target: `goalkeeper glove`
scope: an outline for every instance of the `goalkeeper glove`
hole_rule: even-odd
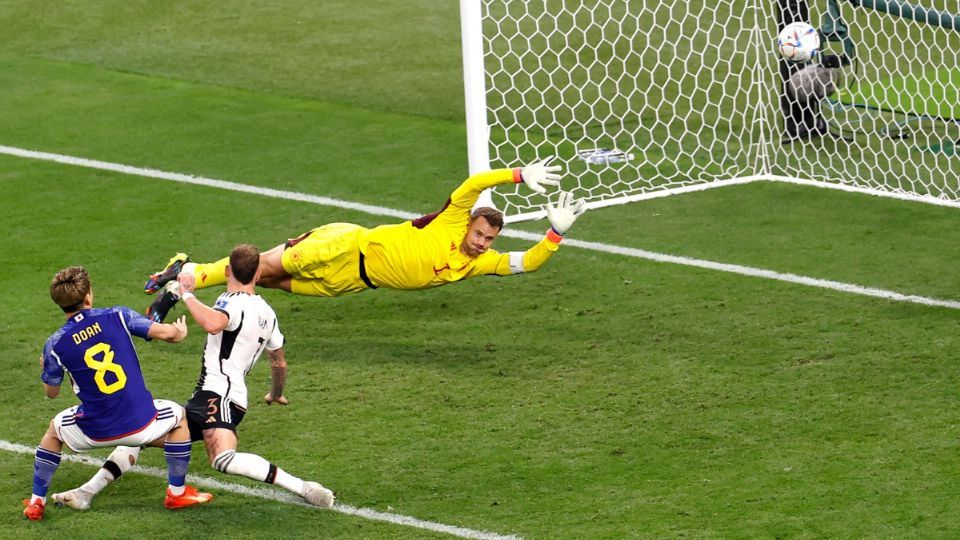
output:
[[[573,194],[570,192],[561,191],[555,207],[549,200],[546,206],[547,216],[552,228],[553,232],[562,237],[569,229],[580,215],[582,215],[587,209],[583,199],[573,199]]]
[[[520,179],[533,191],[540,194],[546,193],[546,189],[543,185],[551,185],[555,186],[559,184],[560,175],[555,173],[559,172],[562,168],[560,165],[548,166],[548,163],[555,158],[552,156],[541,161],[530,164],[524,167],[520,171]]]

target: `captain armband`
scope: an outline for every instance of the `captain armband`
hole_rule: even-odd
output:
[[[512,274],[521,274],[525,272],[523,261],[525,252],[513,251],[515,252],[508,252],[510,269]]]

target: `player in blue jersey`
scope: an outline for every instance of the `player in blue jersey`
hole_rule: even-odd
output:
[[[50,288],[50,296],[66,315],[67,323],[47,340],[43,350],[41,379],[48,397],[57,398],[66,371],[71,375],[74,389],[81,403],[58,413],[51,422],[36,451],[32,497],[24,501],[24,516],[33,521],[42,519],[51,479],[59,465],[64,443],[76,453],[102,447],[147,445],[164,448],[167,462],[169,483],[164,504],[170,510],[207,502],[214,497],[208,493],[199,493],[185,482],[190,456],[190,435],[182,407],[175,402],[153,398],[145,385],[132,336],[148,339],[160,339],[174,344],[186,338],[187,328],[183,316],[173,324],[155,323],[127,307],[93,308],[93,292],[88,274],[82,266],[64,268],[54,276]]]
[[[208,333],[200,376],[193,395],[185,405],[188,424],[193,441],[203,441],[212,467],[223,473],[237,475],[285,488],[313,505],[325,508],[331,507],[335,499],[333,492],[317,482],[302,480],[257,454],[238,452],[238,428],[247,413],[249,399],[246,377],[266,349],[271,363],[272,390],[264,398],[266,403],[289,404],[283,394],[287,372],[287,364],[283,345],[285,341],[274,310],[256,293],[255,284],[260,274],[260,252],[252,245],[239,245],[231,252],[226,272],[228,276],[227,289],[212,306],[207,306],[194,296],[195,280],[192,274],[182,273],[176,282],[183,290],[182,300],[200,327]],[[94,497],[117,476],[110,473],[108,463],[124,472],[137,460],[140,449],[120,446],[112,452],[103,466],[88,482],[77,488],[51,495],[54,502],[81,510],[89,508]]]

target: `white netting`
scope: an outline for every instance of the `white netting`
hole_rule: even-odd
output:
[[[960,32],[903,16],[895,16],[865,7],[854,9],[844,2],[842,11],[854,48],[854,62],[838,71],[843,78],[838,90],[821,102],[821,113],[833,136],[781,147],[774,155],[773,173],[858,186],[883,192],[905,193],[954,200],[960,198],[960,97],[960,62],[955,52],[960,46]],[[926,8],[960,15],[960,4],[955,0],[922,0]],[[810,2],[815,27],[825,15],[819,2]],[[830,44],[831,51],[842,52],[840,43]],[[885,2],[865,2],[865,5],[878,5]]]
[[[841,11],[856,47],[858,70],[844,68],[851,86],[819,102],[826,125],[846,139],[824,136],[784,145],[776,42],[778,5],[775,0],[719,0],[705,3],[688,0],[482,0],[483,59],[490,167],[508,167],[555,154],[567,171],[563,185],[594,203],[634,200],[647,194],[746,177],[796,177],[886,191],[899,191],[957,198],[958,156],[954,154],[958,86],[960,33],[844,4]],[[539,209],[544,200],[521,188],[497,191],[494,202],[510,216],[521,217]],[[819,28],[826,13],[826,1],[809,1],[811,24]],[[877,101],[877,92],[891,93],[891,88],[902,90],[899,96]],[[866,94],[875,106],[858,104]],[[928,86],[937,86],[934,95],[923,95]],[[895,98],[897,111],[884,110]],[[929,118],[932,109],[941,117]]]

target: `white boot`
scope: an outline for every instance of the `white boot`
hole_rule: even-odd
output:
[[[333,505],[335,497],[332,491],[328,489],[316,482],[306,481],[304,483],[301,495],[306,501],[313,505],[323,508],[329,508]]]
[[[78,510],[85,510],[90,508],[93,494],[80,488],[76,488],[65,492],[55,493],[51,497],[55,504],[60,505],[65,505]]]

